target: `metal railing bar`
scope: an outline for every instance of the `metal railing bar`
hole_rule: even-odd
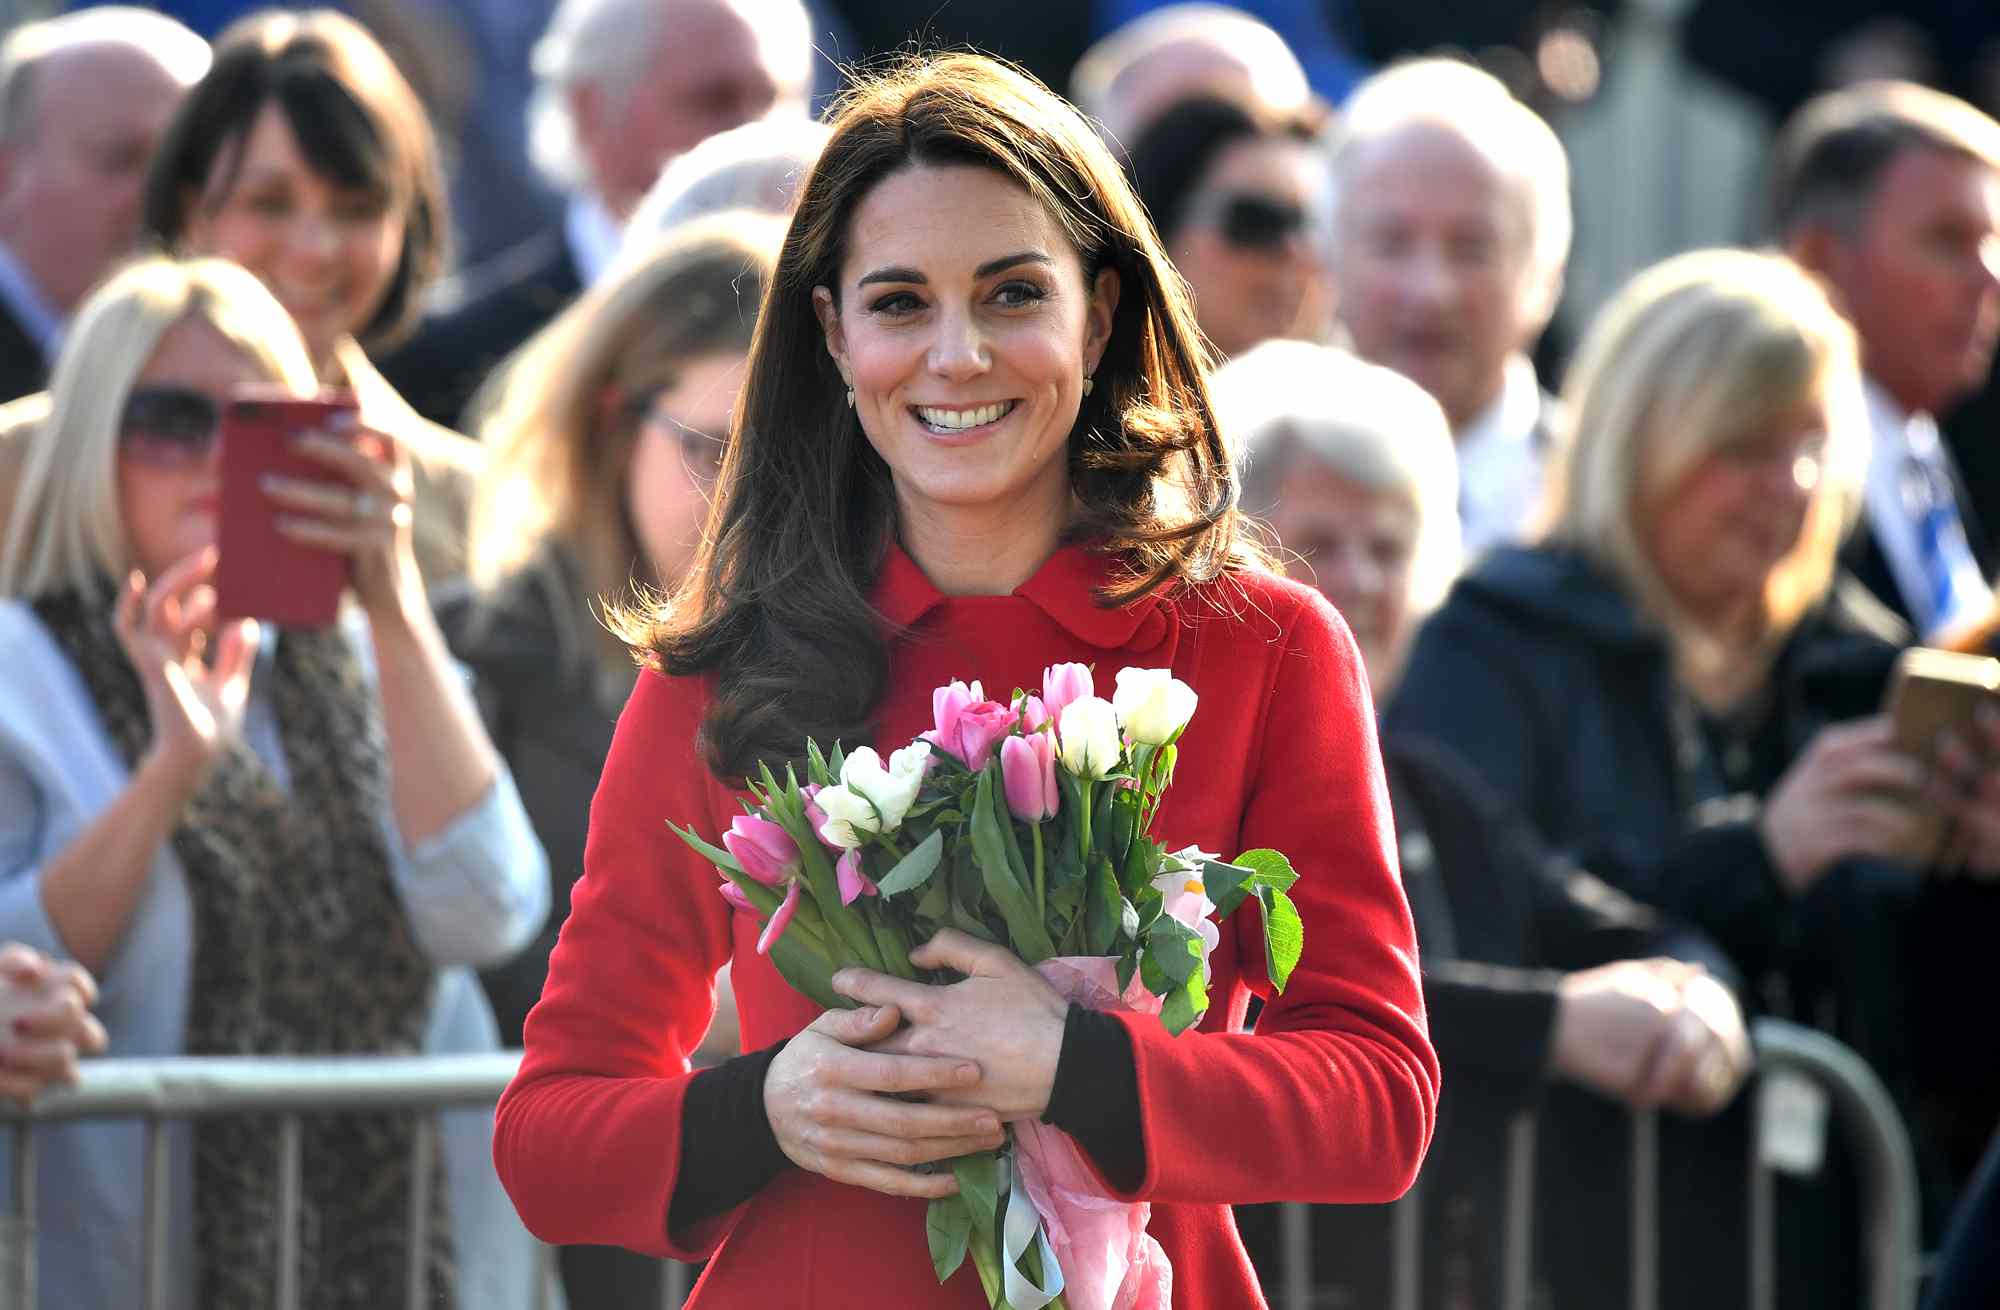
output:
[[[49,1089],[25,1108],[12,1101],[0,1101],[0,1120],[60,1121],[84,1118],[158,1116],[177,1118],[219,1113],[341,1112],[350,1110],[491,1104],[514,1074],[520,1051],[488,1054],[402,1057],[352,1056],[299,1059],[260,1057],[180,1057],[140,1060],[110,1059],[89,1061],[78,1086]]]
[[[692,1266],[676,1260],[666,1260],[663,1281],[663,1305],[671,1310],[677,1310],[690,1294],[692,1278]]]
[[[1631,1310],[1657,1310],[1659,1299],[1659,1117],[1655,1110],[1634,1111],[1630,1117],[1631,1137],[1630,1153],[1632,1197],[1631,1215],[1630,1300]]]
[[[277,1184],[278,1192],[278,1247],[275,1263],[275,1304],[279,1310],[297,1310],[300,1296],[301,1266],[301,1227],[303,1167],[303,1143],[302,1122],[297,1114],[286,1114],[279,1123]]]
[[[169,1301],[168,1290],[167,1251],[169,1198],[168,1193],[168,1135],[165,1122],[161,1118],[149,1116],[143,1124],[144,1174],[143,1222],[145,1238],[142,1290],[143,1304],[148,1310],[166,1310]]]
[[[532,1310],[550,1310],[550,1290],[552,1282],[557,1275],[557,1257],[555,1248],[538,1240],[535,1244],[533,1271],[535,1282],[532,1299]]]
[[[434,1116],[420,1112],[415,1118],[411,1149],[411,1176],[406,1295],[407,1310],[422,1310],[427,1300],[429,1277],[430,1217],[433,1175],[437,1150],[437,1126]]]
[[[30,1310],[37,1302],[36,1256],[38,1203],[36,1165],[36,1144],[31,1130],[26,1124],[18,1126],[14,1135],[13,1173],[14,1208],[13,1223],[20,1257],[13,1270],[12,1288],[17,1306]]]
[[[1749,1268],[1749,1310],[1775,1310],[1776,1298],[1776,1203],[1774,1174],[1762,1164],[1762,1126],[1760,1121],[1753,1128],[1748,1167],[1751,1248]]]
[[[1503,1310],[1529,1310],[1533,1259],[1533,1217],[1537,1122],[1533,1111],[1521,1111],[1510,1122],[1507,1132],[1507,1193],[1503,1241]]]
[[[1285,1310],[1309,1310],[1313,1297],[1310,1210],[1302,1203],[1291,1202],[1282,1204],[1279,1209],[1281,1253],[1281,1289]]]
[[[1420,1310],[1422,1282],[1423,1200],[1424,1184],[1420,1176],[1404,1196],[1390,1206],[1392,1230],[1391,1257],[1391,1310]]]

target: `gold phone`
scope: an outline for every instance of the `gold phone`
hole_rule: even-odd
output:
[[[1935,758],[1938,735],[1949,728],[1974,741],[1976,711],[1981,704],[2000,704],[2000,659],[1922,647],[1905,650],[1897,659],[1883,705],[1893,722],[1897,746],[1929,764]],[[1949,820],[1927,803],[1918,805],[1919,818],[1905,856],[1924,867],[1938,859],[1949,836]]]

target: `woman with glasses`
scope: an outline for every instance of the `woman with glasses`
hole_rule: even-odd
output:
[[[26,437],[17,499],[0,553],[0,936],[84,966],[102,980],[99,1011],[114,1056],[304,1056],[488,1051],[497,1048],[491,1013],[470,970],[519,950],[546,915],[546,865],[519,799],[446,653],[413,558],[409,459],[399,448],[306,433],[295,448],[325,475],[264,482],[279,533],[347,559],[352,603],[334,626],[278,629],[217,615],[221,408],[248,385],[313,395],[313,363],[290,317],[254,276],[224,261],[151,258],[119,272],[80,309],[54,371],[48,416]],[[415,1116],[377,1112],[305,1119],[296,1267],[303,1307],[399,1304],[409,1283]],[[167,1126],[165,1305],[216,1310],[268,1306],[282,1234],[272,1195],[279,1168],[277,1128],[267,1118],[215,1116]],[[142,1132],[136,1124],[87,1121],[37,1131],[42,1304],[118,1310],[142,1303]],[[488,1111],[444,1113],[421,1276],[430,1307],[526,1305],[534,1255],[493,1180]]]
[[[1132,145],[1126,168],[1174,263],[1192,289],[1199,326],[1218,352],[1230,358],[1265,340],[1279,338],[1325,339],[1331,316],[1331,291],[1325,267],[1326,211],[1331,183],[1326,154],[1316,145],[1316,126],[1310,117],[1260,118],[1232,101],[1195,97],[1167,109]]]
[[[1701,927],[1730,954],[1758,1009],[1827,1029],[1868,1057],[1909,1107],[1938,1095],[1994,1098],[1991,1043],[1971,1042],[2000,896],[1982,881],[2000,873],[2000,775],[1985,762],[2000,750],[2000,731],[1947,742],[1934,768],[1895,748],[1892,723],[1877,710],[1904,631],[1836,568],[1839,541],[1856,507],[1867,437],[1853,333],[1812,280],[1783,258],[1730,250],[1679,256],[1641,275],[1603,312],[1571,369],[1565,404],[1574,428],[1558,450],[1543,542],[1494,551],[1464,578],[1419,634],[1385,722],[1394,735],[1435,739],[1456,750],[1555,847],[1626,893]],[[1949,817],[1956,840],[1933,859],[1912,850],[1919,814],[1928,806]],[[1829,1288],[1861,1288],[1849,1241],[1825,1246],[1840,1259],[1820,1266]],[[1572,1242],[1573,1260],[1617,1260],[1619,1251]],[[1670,1286],[1697,1283],[1705,1271],[1668,1268]]]

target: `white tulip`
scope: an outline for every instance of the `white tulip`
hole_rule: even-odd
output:
[[[1117,673],[1113,704],[1127,740],[1135,744],[1159,746],[1173,740],[1186,726],[1196,709],[1198,696],[1189,685],[1173,676],[1168,669],[1147,669],[1127,667]]]
[[[1063,766],[1073,775],[1084,780],[1099,780],[1115,770],[1122,750],[1117,716],[1112,704],[1096,696],[1084,696],[1065,706],[1058,721],[1058,732]]]
[[[866,798],[842,785],[837,784],[821,788],[813,801],[827,817],[818,833],[829,843],[847,850],[862,846],[868,834],[881,831],[881,823],[875,806]]]
[[[829,842],[849,850],[862,844],[866,833],[892,833],[899,828],[914,801],[929,767],[930,744],[917,742],[893,752],[886,767],[875,750],[864,746],[845,756],[840,784],[822,789],[814,799],[828,819],[821,832]]]

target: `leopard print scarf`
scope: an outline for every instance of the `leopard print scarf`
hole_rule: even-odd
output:
[[[332,629],[282,631],[271,670],[271,692],[290,780],[289,789],[241,742],[226,747],[171,834],[192,902],[194,945],[184,1049],[191,1055],[319,1056],[356,1053],[413,1054],[422,1051],[436,975],[417,944],[392,880],[385,820],[391,809],[386,741],[377,705],[348,636]],[[401,1302],[405,1293],[414,1120],[407,1112],[305,1116],[299,1242],[300,1305],[310,1310],[373,1310]],[[200,1118],[194,1127],[196,1302],[207,1310],[249,1310],[270,1305],[278,1246],[278,1138],[275,1120],[231,1114]],[[152,735],[142,686],[115,635],[108,590],[87,596],[72,592],[41,599],[35,608],[82,676],[106,727],[128,765],[135,768]],[[434,1156],[427,1264],[430,1307],[453,1307],[456,1283],[443,1168]]]

